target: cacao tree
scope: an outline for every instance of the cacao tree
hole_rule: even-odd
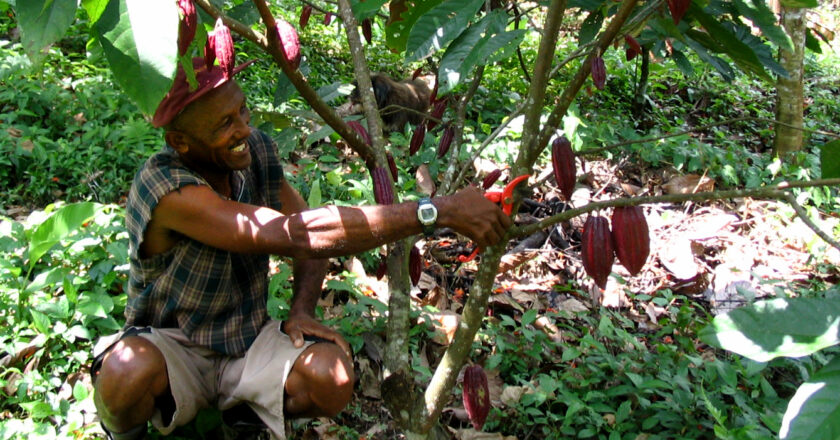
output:
[[[309,84],[299,68],[299,43],[292,25],[276,16],[278,6],[264,0],[223,2],[194,0],[202,20],[191,46],[183,44],[184,0],[81,0],[90,27],[91,45],[101,48],[117,82],[145,113],[151,114],[169,88],[179,63],[188,69],[190,57],[201,52],[210,23],[218,22],[264,51],[328,127],[343,138],[370,170],[377,203],[396,203],[407,196],[396,189],[391,164],[434,144],[443,172],[438,182],[438,194],[450,194],[467,183],[473,161],[515,118],[522,118],[522,131],[518,151],[508,165],[510,177],[531,175],[550,142],[556,182],[567,199],[574,184],[575,159],[586,151],[572,152],[561,122],[580,91],[590,81],[598,90],[608,86],[611,67],[603,56],[616,42],[636,57],[666,59],[689,76],[696,70],[685,54],[691,52],[725,78],[732,78],[736,69],[769,82],[788,74],[773,58],[773,48],[791,45],[763,1],[654,0],[642,3],[637,0],[549,0],[541,3],[493,2],[482,0],[339,0],[335,3],[317,1],[293,3],[300,11],[298,32],[303,31],[315,11],[324,15],[324,24],[338,17],[344,29],[367,125],[345,122]],[[505,243],[481,251],[481,259],[455,334],[428,383],[416,383],[409,352],[410,288],[418,273],[417,236],[387,246],[386,264],[390,294],[382,396],[391,414],[409,438],[428,438],[457,381],[458,373],[470,357],[472,344],[486,311]],[[372,87],[360,26],[367,42],[372,42],[371,25],[383,26],[386,46],[409,63],[428,60],[436,67],[432,114],[415,129],[407,149],[388,148]],[[473,141],[465,135],[466,119],[487,65],[517,55],[529,86],[527,95],[504,121]],[[14,5],[26,50],[35,61],[42,58],[42,50],[59,39],[76,16],[77,0],[18,0]],[[783,198],[792,187],[811,185],[803,183],[749,190],[616,199],[579,206],[526,227],[512,228],[508,238],[519,238],[574,217],[601,210],[666,201],[706,200],[750,196]],[[607,220],[592,214],[594,245],[611,257],[613,243],[627,243],[626,228],[643,228],[633,210],[613,217],[613,228],[620,228],[615,242]],[[464,394],[476,415],[473,422],[481,426],[488,401],[477,393],[486,386],[473,368]],[[560,29],[565,22],[582,22],[572,55],[560,60],[558,53]],[[525,61],[517,50],[528,35],[537,37],[538,52],[532,61]],[[626,249],[617,249],[621,263],[636,271],[647,253],[627,254]],[[613,262],[596,261],[596,283],[603,285]],[[572,77],[554,97],[546,93],[564,70]],[[233,8],[251,8],[249,23],[232,18]],[[511,200],[514,214],[528,185],[519,185]],[[763,37],[756,36],[747,24],[762,30]]]

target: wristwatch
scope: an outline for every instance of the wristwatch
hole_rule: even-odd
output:
[[[432,202],[430,198],[421,198],[418,202],[417,217],[423,228],[424,235],[431,236],[434,232],[438,213],[437,209]]]

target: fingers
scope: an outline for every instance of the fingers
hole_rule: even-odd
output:
[[[328,327],[327,327],[313,319],[309,320],[301,321],[290,319],[284,325],[284,330],[291,340],[296,348],[302,347],[305,342],[304,335],[316,337],[336,344],[343,350],[348,357],[348,359],[352,359],[352,351],[350,346],[339,333]]]

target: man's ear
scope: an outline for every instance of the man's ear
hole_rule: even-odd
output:
[[[168,144],[180,154],[184,154],[189,150],[190,142],[190,137],[186,134],[176,130],[170,130],[165,133],[165,139]]]

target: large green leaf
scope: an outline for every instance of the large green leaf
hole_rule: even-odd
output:
[[[410,31],[419,18],[434,7],[441,3],[442,0],[395,0],[390,3],[391,15],[386,26],[386,45],[391,49],[397,52],[405,51]]]
[[[64,206],[58,210],[49,218],[40,225],[34,230],[30,239],[29,248],[29,266],[31,267],[53,246],[70,233],[78,228],[85,222],[91,219],[102,206],[91,202],[82,202]]]
[[[441,49],[460,35],[466,28],[470,20],[474,18],[484,2],[483,0],[447,0],[433,8],[419,18],[410,31],[406,47],[406,61],[414,61],[424,59],[435,51]]]
[[[787,407],[780,432],[780,438],[784,440],[835,440],[840,438],[840,377],[840,357],[835,356],[831,361],[799,387]]]
[[[578,45],[582,46],[590,42],[596,37],[602,26],[604,19],[604,13],[599,9],[590,13],[581,25],[578,37]]]
[[[751,30],[745,26],[739,26],[731,29],[738,39],[751,48],[764,67],[768,69],[778,76],[785,78],[789,77],[788,73],[776,60],[776,55],[774,50],[767,44],[758,37],[753,34]]]
[[[371,16],[375,15],[388,0],[350,0],[351,8],[357,20],[362,20]]]
[[[821,166],[821,174],[822,178],[836,178],[840,177],[840,140],[834,140],[823,145],[820,150]]]
[[[734,0],[734,3],[739,13],[751,20],[762,32],[768,39],[781,48],[789,51],[793,50],[792,42],[782,28],[777,25],[777,18],[764,0],[748,0],[752,5],[748,5],[744,0]]]
[[[712,323],[700,331],[700,338],[708,344],[731,351],[756,361],[763,362],[782,356],[795,357],[806,356],[827,347],[840,343],[840,298],[794,298],[761,301],[715,317]]]
[[[685,38],[685,43],[698,55],[701,60],[714,67],[721,75],[725,80],[730,81],[734,78],[734,72],[729,64],[721,58],[711,54],[705,49],[705,47],[693,39],[695,37],[702,37],[707,34],[690,30],[689,29],[688,34],[696,33],[696,35],[691,35],[693,38]]]
[[[96,23],[99,19],[104,11],[109,1],[110,0],[82,0],[82,6],[86,11],[89,18],[89,22],[92,24]]]
[[[706,31],[705,33],[697,31],[689,31],[691,38],[703,45],[708,49],[724,53],[746,73],[752,73],[768,81],[773,80],[765,70],[761,62],[751,48],[739,39],[716,19],[692,4],[691,10],[692,16],[696,18]]]
[[[118,83],[144,113],[153,114],[159,103],[169,90],[176,71],[177,61],[178,14],[176,2],[169,0],[112,0],[93,27],[102,45],[112,71]]]
[[[815,53],[822,53],[821,47],[819,42],[814,35],[814,30],[810,28],[806,28],[806,40],[805,42],[806,48]]]
[[[21,37],[24,50],[33,62],[38,63],[44,58],[43,49],[59,40],[63,36],[74,20],[77,6],[77,0],[27,0],[18,3],[15,8],[21,33]]]

